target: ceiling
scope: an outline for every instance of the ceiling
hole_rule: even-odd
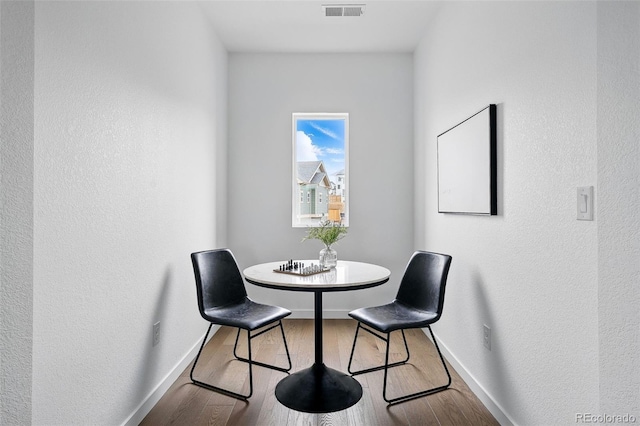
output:
[[[220,39],[229,52],[309,53],[360,52],[413,52],[425,31],[429,22],[439,8],[440,2],[427,0],[372,0],[366,1],[322,0],[210,0],[201,4],[206,15],[211,21]],[[322,6],[328,4],[365,5],[364,14],[358,17],[325,17]]]

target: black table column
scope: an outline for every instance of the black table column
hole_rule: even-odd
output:
[[[276,387],[275,394],[278,401],[289,408],[302,412],[317,413],[323,413],[339,411],[350,407],[358,402],[362,396],[362,387],[353,377],[324,365],[323,360],[323,338],[322,291],[317,289],[314,293],[314,301],[315,363],[310,367],[292,374],[280,381]]]

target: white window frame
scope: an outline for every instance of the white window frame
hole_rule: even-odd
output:
[[[326,220],[329,214],[316,218],[303,217],[300,213],[300,207],[303,201],[298,199],[301,190],[298,181],[298,163],[297,143],[298,121],[303,120],[309,121],[336,120],[344,120],[344,134],[338,136],[335,140],[340,141],[338,144],[342,153],[338,160],[344,162],[344,167],[339,167],[335,171],[344,169],[344,179],[342,183],[343,188],[342,193],[342,201],[344,205],[341,216],[341,224],[345,226],[349,226],[349,193],[348,189],[349,175],[349,113],[292,113],[292,120],[292,227],[300,227],[315,226],[322,220]],[[333,163],[334,159],[331,164],[324,164],[324,158],[323,163],[325,166],[329,179],[332,179]],[[337,189],[338,183],[336,178],[333,187]],[[327,195],[327,202],[322,204],[329,206],[329,199]],[[322,129],[318,129],[318,134],[323,133]],[[309,138],[313,139],[314,135],[309,134]],[[331,195],[331,188],[328,194]]]

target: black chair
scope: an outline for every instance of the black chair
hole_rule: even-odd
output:
[[[191,369],[190,378],[194,384],[239,399],[246,400],[253,394],[253,385],[252,366],[256,365],[284,372],[288,372],[291,368],[291,361],[281,320],[291,314],[289,310],[279,307],[256,303],[247,297],[244,280],[238,268],[236,260],[230,250],[226,249],[214,250],[192,253],[191,258],[194,270],[197,292],[198,304],[201,316],[210,323],[197,356]],[[193,374],[211,329],[214,324],[238,328],[234,346],[234,355],[237,360],[248,363],[249,369],[249,393],[244,395],[194,379]],[[277,327],[280,328],[289,364],[288,368],[280,367],[259,362],[252,360],[251,340]],[[247,330],[248,358],[237,356],[237,345],[241,329]],[[252,335],[252,332],[269,325],[271,326]]]
[[[448,255],[434,253],[422,251],[416,251],[412,256],[404,272],[396,297],[391,303],[381,306],[362,308],[349,312],[350,316],[358,321],[348,367],[349,374],[356,375],[384,369],[383,398],[388,404],[395,404],[435,393],[447,389],[451,383],[451,377],[432,331],[430,325],[439,320],[443,310],[445,287],[452,258]],[[449,381],[444,385],[418,392],[393,398],[387,398],[387,384],[388,368],[396,366],[406,364],[410,356],[404,329],[428,328]],[[352,372],[351,367],[358,334],[361,329],[386,342],[386,351],[384,365]],[[389,365],[389,356],[390,336],[392,332],[397,330],[401,331],[406,352],[406,359]],[[386,334],[381,336],[377,332]]]

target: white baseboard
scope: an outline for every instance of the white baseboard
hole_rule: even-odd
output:
[[[149,394],[122,424],[122,426],[137,426],[157,403],[197,354],[201,343],[201,338]],[[494,399],[465,367],[459,361],[436,334],[443,355],[474,393],[501,425],[506,426],[512,426],[516,424]],[[323,319],[348,319],[348,310],[323,310]],[[314,319],[314,309],[293,310],[290,319]],[[213,326],[209,339],[219,330],[220,326]],[[430,337],[424,328],[425,334]]]
[[[342,310],[344,309],[337,310],[327,309],[323,309],[323,319],[349,319],[348,313],[351,310]],[[298,309],[296,310],[292,310],[292,315],[287,318],[293,319],[314,319],[314,309]]]
[[[201,345],[202,339],[199,339],[186,354],[161,381],[139,405],[129,417],[123,422],[121,426],[137,426],[157,403],[184,370],[195,357]],[[348,318],[348,310],[323,310],[323,317],[327,319],[344,319]],[[292,311],[292,315],[288,318],[299,319],[314,319],[314,309],[302,309]],[[208,339],[209,341],[221,326],[215,326],[213,327]]]
[[[438,345],[443,355],[461,377],[471,390],[485,406],[498,422],[503,426],[512,426],[516,424],[495,400],[463,365],[435,333],[438,343]],[[431,340],[426,328],[422,330],[430,340]]]
[[[121,426],[137,426],[152,409],[189,364],[194,359],[198,352],[202,343],[202,336],[184,356],[139,405],[129,417],[123,422]],[[214,325],[207,340],[210,340],[221,327],[217,325]]]
[[[458,373],[473,392],[500,424],[504,426],[514,426],[515,422],[510,417],[494,399],[464,366],[442,341],[438,336],[439,346],[444,356]],[[323,310],[323,319],[349,319],[348,314],[349,310]],[[295,319],[314,319],[314,309],[300,309],[298,310],[293,310],[290,318]],[[428,338],[430,339],[427,329],[423,329]]]

